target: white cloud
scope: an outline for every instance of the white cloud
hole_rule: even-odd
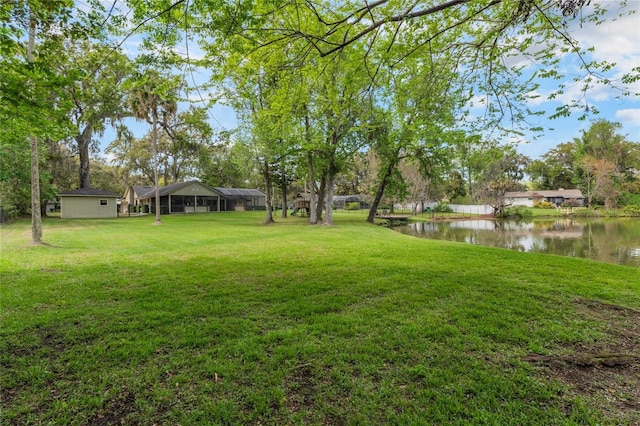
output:
[[[640,108],[629,108],[627,109],[621,109],[616,111],[615,116],[617,119],[624,123],[627,123],[631,125],[637,126],[640,122]]]
[[[640,15],[637,14],[640,2],[634,1],[629,3],[629,8],[637,10],[635,14],[627,15],[621,17],[614,20],[609,20],[599,25],[584,25],[576,30],[572,35],[583,45],[596,47],[593,53],[594,58],[598,60],[606,60],[618,63],[624,63],[640,56]]]

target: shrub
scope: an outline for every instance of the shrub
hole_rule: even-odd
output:
[[[360,210],[360,203],[358,202],[348,202],[350,203],[346,203],[344,209],[347,210]]]
[[[552,203],[547,201],[541,200],[539,201],[534,201],[533,204],[533,208],[548,209],[554,209],[556,206]]]
[[[433,209],[434,212],[441,213],[452,213],[453,211],[451,207],[446,203],[438,203]]]
[[[7,208],[0,206],[0,223],[4,223],[12,221],[13,219],[17,217],[19,212],[18,211],[15,207],[11,206]]]
[[[625,192],[627,193],[623,193],[623,197],[622,203],[625,205],[636,205],[636,206],[640,205],[640,193],[636,194],[635,193],[631,193]]]
[[[469,205],[473,204],[473,201],[469,195],[465,195],[463,196],[458,196],[454,197],[451,201],[451,203],[456,204],[465,205]]]
[[[513,207],[509,207],[504,210],[504,217],[521,219],[524,218],[528,218],[533,216],[533,212],[532,209],[525,206],[515,206]]]
[[[571,214],[575,217],[597,217],[601,216],[601,212],[602,211],[591,208],[582,208],[578,209],[574,209]]]
[[[636,204],[634,205],[628,205],[624,207],[623,206],[622,212],[625,216],[638,217],[640,217],[640,204]]]

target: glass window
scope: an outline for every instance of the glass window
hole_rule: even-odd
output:
[[[108,200],[104,199],[100,199],[100,206],[107,206],[108,204]]]

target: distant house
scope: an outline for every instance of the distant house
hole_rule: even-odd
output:
[[[369,209],[369,204],[363,201],[361,195],[340,195],[333,197],[333,203],[336,209],[344,209],[347,204],[354,203],[358,203],[361,209]]]
[[[142,208],[141,197],[155,187],[149,186],[134,185],[127,188],[123,197],[121,201],[120,209],[121,213],[139,212]]]
[[[505,195],[505,204],[507,205],[532,207],[535,201],[546,201],[558,206],[562,205],[564,203],[570,203],[574,206],[584,206],[584,197],[582,193],[579,189],[561,189],[557,190],[543,190],[535,191],[513,192],[507,192]]]
[[[84,189],[78,189],[57,194],[60,201],[60,218],[114,218],[118,216],[117,203],[119,194],[112,192],[89,188]]]
[[[257,189],[210,188],[195,179],[193,181],[185,182],[159,187],[160,204],[161,214],[182,213],[200,213],[205,212],[251,210],[265,210],[265,195]],[[126,191],[121,204],[121,213],[146,212],[152,212],[155,208],[155,186],[130,186]]]

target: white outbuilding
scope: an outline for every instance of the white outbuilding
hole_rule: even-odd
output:
[[[114,218],[118,216],[117,207],[117,201],[119,194],[112,192],[91,188],[85,188],[64,192],[59,194],[61,217],[66,219],[73,218]]]

